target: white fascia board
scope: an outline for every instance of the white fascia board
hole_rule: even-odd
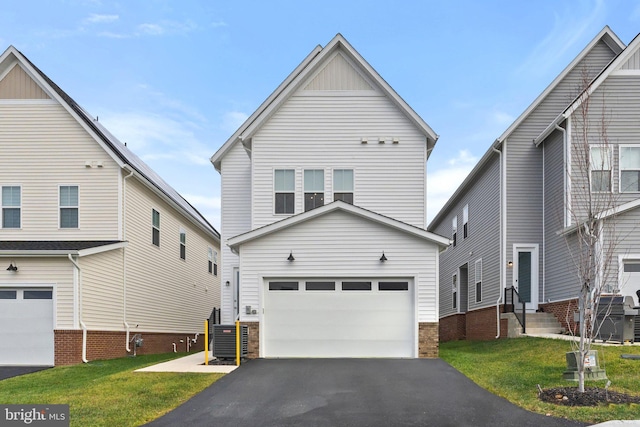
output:
[[[97,254],[100,253],[118,249],[127,247],[129,242],[125,241],[124,242],[120,242],[112,244],[99,246],[85,249],[77,251],[77,255],[80,257]]]
[[[79,251],[77,250],[4,250],[0,252],[0,257],[4,258],[15,257],[67,257],[69,254],[74,255],[78,255]]]
[[[449,246],[451,242],[449,239],[419,228],[353,205],[340,201],[336,201],[329,204],[285,219],[251,231],[228,239],[227,244],[234,252],[238,252],[239,246],[243,244],[300,223],[308,221],[325,214],[338,210],[344,211],[390,227],[407,233],[423,239],[428,240],[443,247]]]
[[[595,220],[605,220],[615,216],[640,207],[640,198],[617,206],[613,208],[603,211],[595,215]],[[565,228],[555,233],[558,235],[566,235],[571,234],[577,230],[578,226],[582,226],[583,222]]]
[[[591,41],[571,62],[550,84],[509,127],[497,140],[501,141],[508,137],[513,131],[517,129],[520,125],[533,111],[550,93],[577,65],[592,49],[601,39],[614,51],[616,46],[622,51],[626,47],[609,27],[605,26]]]
[[[548,125],[542,133],[533,140],[534,146],[539,147],[550,134],[555,130],[557,125],[558,126],[568,118],[564,113],[561,113]]]

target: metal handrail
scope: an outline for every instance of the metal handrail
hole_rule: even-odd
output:
[[[509,288],[505,288],[504,308],[504,312],[510,312],[514,313],[516,318],[522,327],[522,333],[525,334],[526,332],[526,302],[521,300],[520,296],[514,286]],[[516,305],[514,297],[514,293],[517,298],[518,304],[521,308],[521,312],[516,311]]]

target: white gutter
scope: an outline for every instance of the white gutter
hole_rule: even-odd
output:
[[[77,294],[79,302],[78,311],[79,323],[82,329],[82,359],[83,363],[89,363],[86,356],[87,338],[87,328],[82,319],[82,309],[81,302],[82,304],[81,293],[81,269],[79,265],[73,258],[71,254],[68,254],[68,258],[77,270],[78,274],[78,279],[77,281],[78,285]]]
[[[126,248],[123,248],[122,254],[123,260],[123,322],[126,331],[125,344],[126,353],[131,353],[130,344],[130,325],[128,324],[126,316],[127,312],[127,295],[126,291],[127,277],[127,265]],[[122,214],[123,218],[123,241],[126,241],[126,193],[126,180],[135,174],[132,169],[129,174],[123,178],[123,210]]]
[[[502,249],[502,238],[503,234],[502,213],[502,189],[503,185],[502,174],[503,167],[502,160],[502,152],[496,148],[492,144],[492,150],[497,153],[498,153],[500,162],[500,183],[499,187],[500,197],[500,212],[499,216],[500,226],[500,265],[500,289],[499,296],[496,302],[497,333],[496,338],[497,340],[500,336],[500,305],[502,298],[504,286],[504,273],[503,268],[504,262],[503,258],[504,256],[504,252]]]

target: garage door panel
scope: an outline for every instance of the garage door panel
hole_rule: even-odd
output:
[[[414,357],[414,311],[412,290],[391,292],[387,291],[377,291],[376,286],[370,291],[341,291],[337,285],[336,291],[305,291],[304,286],[300,286],[298,291],[271,291],[265,286],[264,342],[265,348],[264,353],[265,357]]]

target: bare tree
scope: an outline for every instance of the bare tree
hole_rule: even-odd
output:
[[[579,325],[578,332],[570,328],[572,334],[578,333],[579,339],[572,342],[572,349],[577,352],[578,388],[581,393],[585,391],[585,361],[590,353],[594,338],[599,334],[598,310],[607,307],[599,307],[602,294],[614,291],[616,286],[612,280],[617,278],[616,266],[612,263],[619,240],[616,231],[616,215],[617,197],[614,191],[613,166],[614,149],[607,134],[609,122],[603,90],[592,93],[589,86],[591,81],[587,72],[583,70],[580,94],[577,99],[577,106],[571,117],[570,159],[567,159],[567,174],[569,183],[567,209],[571,222],[571,232],[566,234],[567,243],[574,263],[580,290],[578,296]]]

